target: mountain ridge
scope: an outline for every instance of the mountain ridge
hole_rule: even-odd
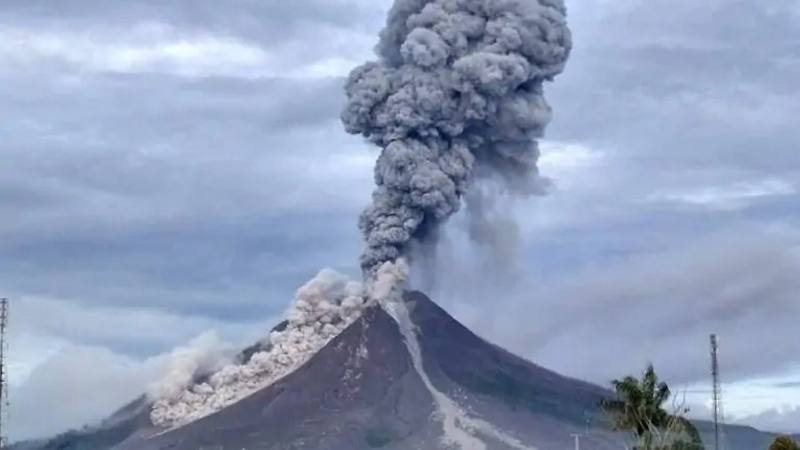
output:
[[[120,409],[97,427],[56,438],[36,448],[40,450],[82,450],[239,449],[243,448],[286,449],[314,448],[336,450],[438,448],[443,431],[442,424],[430,418],[437,410],[426,388],[413,369],[408,350],[396,323],[382,308],[372,307],[295,371],[238,402],[208,416],[172,430],[154,427],[149,418],[149,404],[144,396]],[[601,386],[561,375],[522,358],[474,334],[421,292],[408,291],[404,298],[419,339],[423,368],[435,386],[468,412],[527,442],[543,447],[572,445],[571,433],[586,432],[586,418],[590,419],[589,435],[580,442],[585,449],[619,448],[620,435],[610,432],[596,408],[599,399],[612,393]],[[765,447],[773,435],[746,427],[726,426],[726,434],[737,441],[731,449]],[[515,448],[484,435],[489,450]],[[256,344],[241,351],[240,360],[245,361],[265,344]],[[713,431],[709,422],[696,421],[706,442]]]

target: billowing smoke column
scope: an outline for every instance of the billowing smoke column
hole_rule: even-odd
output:
[[[435,242],[441,225],[460,208],[461,201],[476,179],[495,179],[513,193],[530,193],[538,187],[536,165],[539,154],[537,143],[550,119],[550,109],[543,97],[543,83],[562,72],[571,48],[571,36],[566,24],[563,0],[396,0],[377,48],[379,59],[354,69],[346,85],[347,104],[341,118],[348,132],[362,135],[383,149],[376,164],[373,200],[359,220],[367,246],[360,259],[366,283],[351,282],[331,270],[324,270],[300,289],[287,314],[286,328],[271,334],[251,360],[224,367],[198,383],[198,372],[211,365],[206,353],[177,353],[165,379],[151,389],[155,403],[150,417],[155,425],[168,427],[182,425],[219,410],[271,384],[300,367],[357,318],[365,308],[378,301],[398,322],[415,366],[437,404],[447,438],[465,448],[482,450],[487,447],[473,436],[475,431],[490,434],[516,448],[527,448],[466,413],[431,384],[423,369],[421,350],[404,304],[392,301],[407,273],[406,258],[412,257],[412,247],[427,253]],[[491,212],[480,196],[467,209],[477,216]],[[486,217],[477,217],[476,236],[487,233],[482,227]]]
[[[353,69],[346,84],[347,104],[341,118],[348,133],[360,134],[383,149],[375,167],[375,187],[372,204],[363,212],[359,222],[367,245],[360,262],[367,278],[371,278],[379,266],[409,255],[412,244],[428,246],[434,242],[440,225],[460,208],[462,198],[476,178],[492,177],[514,192],[529,192],[536,189],[538,142],[551,118],[551,111],[543,96],[543,84],[563,71],[571,49],[571,34],[566,24],[564,0],[395,0],[376,50],[380,60]]]

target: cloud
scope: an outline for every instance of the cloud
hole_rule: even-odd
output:
[[[695,206],[726,210],[739,210],[748,207],[755,201],[764,197],[794,195],[797,191],[791,182],[774,178],[768,178],[763,180],[738,183],[727,186],[715,186],[680,192],[668,192],[651,194],[648,199],[654,201],[662,201],[682,203]]]
[[[794,434],[798,432],[798,424],[800,421],[800,406],[786,406],[777,408],[770,408],[756,414],[742,417],[736,422],[747,424],[756,428],[773,432],[778,433]]]
[[[110,412],[142,394],[146,385],[155,375],[155,367],[152,363],[122,356],[102,347],[86,346],[68,346],[55,354],[34,369],[24,384],[10,391],[9,399],[13,407],[9,415],[9,427],[12,431],[12,439],[36,438],[50,435],[56,432],[99,422]]]
[[[683,246],[606,261],[604,265],[588,264],[581,270],[572,270],[560,277],[534,278],[530,276],[505,299],[495,299],[491,311],[484,311],[469,323],[486,335],[541,364],[578,377],[602,383],[625,373],[638,372],[648,360],[659,366],[661,375],[680,386],[700,382],[708,378],[708,334],[719,334],[726,381],[731,382],[774,374],[791,368],[792,361],[783,357],[799,352],[792,315],[800,312],[794,295],[800,286],[794,274],[800,269],[798,241],[794,238],[751,229],[738,229],[729,232],[703,237]],[[475,287],[465,286],[464,292]]]
[[[795,174],[799,163],[793,146],[798,134],[790,119],[797,114],[797,92],[793,79],[793,63],[797,58],[794,48],[799,32],[796,15],[786,13],[796,7],[792,1],[772,0],[756,4],[715,0],[699,6],[690,2],[659,1],[619,3],[589,1],[586,6],[573,8],[576,49],[564,77],[550,89],[556,117],[551,134],[613,146],[628,159],[625,169],[632,165],[661,168],[661,173],[646,172],[657,177],[704,176],[708,169]]]
[[[245,0],[232,0],[222,8],[214,0],[182,0],[166,3],[155,0],[133,1],[121,1],[112,5],[100,0],[68,0],[61,3],[57,9],[46,3],[11,0],[4,5],[9,22],[25,24],[73,25],[78,24],[96,26],[123,26],[135,23],[158,21],[169,23],[184,29],[203,29],[222,34],[245,36],[253,40],[268,42],[283,38],[297,38],[314,25],[321,25],[346,29],[359,29],[365,26],[362,21],[365,17],[380,18],[387,3],[361,0],[305,0],[293,5],[271,2],[256,2]]]
[[[125,36],[130,42],[113,41],[113,36],[95,36],[74,32],[33,32],[27,29],[4,29],[0,34],[4,45],[0,49],[0,59],[18,69],[20,65],[43,63],[50,59],[86,72],[138,73],[154,71],[189,76],[230,75],[239,76],[248,74],[270,76],[268,66],[276,63],[261,48],[230,39],[199,35],[184,37],[171,36],[163,27],[136,27]]]
[[[380,8],[367,2],[344,0],[331,2],[305,1],[290,8],[274,3],[235,0],[226,4],[222,14],[215,2],[170,3],[121,1],[112,6],[99,2],[65,2],[56,9],[13,2],[5,9],[9,25],[0,34],[5,45],[0,45],[0,60],[9,66],[1,74],[8,76],[25,72],[60,71],[127,73],[156,72],[189,77],[220,76],[243,78],[279,77],[316,78],[345,75],[349,68],[369,54],[348,52],[355,42],[371,39],[374,33],[359,25],[380,12]]]
[[[84,80],[87,86],[51,93],[48,109],[11,97],[3,126],[11,137],[0,170],[0,211],[15,218],[0,225],[0,247],[8,257],[1,262],[12,290],[36,295],[78,297],[88,301],[159,306],[171,300],[208,304],[229,301],[252,305],[265,304],[268,294],[288,299],[293,287],[285,279],[297,283],[318,268],[316,257],[340,253],[326,262],[350,261],[344,249],[357,253],[358,233],[354,225],[358,210],[368,198],[373,156],[359,142],[341,134],[334,119],[340,80],[243,82],[217,79],[182,81],[171,77],[127,76],[117,77],[96,76]],[[28,89],[47,89],[49,82],[35,81]],[[269,286],[278,281],[285,283],[277,293]],[[332,231],[341,237],[337,242],[327,238]]]
[[[294,43],[279,52],[270,51],[259,45],[224,35],[178,30],[161,23],[143,23],[123,33],[118,30],[97,30],[78,32],[65,30],[51,31],[36,31],[26,28],[8,28],[1,31],[0,59],[6,66],[5,76],[12,77],[21,70],[35,71],[59,69],[85,74],[99,73],[120,74],[158,73],[191,78],[215,76],[250,79],[277,78],[304,79],[319,79],[345,75],[357,61],[337,56],[323,56],[319,59],[308,59],[308,53],[301,53],[302,58],[292,55],[299,50]],[[361,37],[341,30],[332,30],[325,40],[329,46],[331,39],[338,41]]]
[[[80,301],[67,298],[49,298],[18,296],[11,299],[9,307],[13,319],[9,324],[10,339],[15,350],[12,354],[12,360],[18,357],[27,360],[26,349],[35,347],[39,339],[59,349],[74,343],[85,344],[115,344],[118,348],[163,349],[171,347],[175,342],[183,342],[204,330],[217,329],[227,337],[241,339],[250,331],[273,325],[264,323],[269,317],[265,316],[250,320],[242,319],[231,321],[199,315],[176,314],[163,309],[105,305],[82,305]],[[23,348],[17,349],[18,344]]]
[[[11,323],[9,362],[10,384],[9,430],[13,440],[45,437],[68,430],[96,424],[129,401],[154,390],[177,389],[198,371],[216,367],[230,360],[234,351],[260,339],[278,321],[278,317],[259,318],[258,323],[218,323],[141,310],[102,308],[78,310],[71,303],[39,302],[34,306],[46,307],[46,311],[30,311],[32,303],[28,300],[13,306],[14,319]]]
[[[225,29],[231,25],[210,20],[165,20],[161,3],[138,10],[136,5],[117,3],[118,9],[81,10],[85,3],[64,4],[59,18],[27,2],[7,10],[14,18],[3,31],[0,124],[6,147],[0,166],[0,212],[15,218],[0,225],[4,296],[11,297],[12,432],[15,437],[39,436],[96,421],[146,389],[160,354],[205,330],[215,329],[232,342],[248,345],[273,325],[297,285],[318,269],[319,261],[347,266],[357,237],[353,216],[368,196],[368,189],[351,189],[354,183],[370,184],[372,156],[355,140],[340,133],[336,122],[341,96],[341,67],[349,65],[330,53],[331,47],[358,36],[332,21],[323,26],[293,13],[276,21],[287,33],[266,42]],[[311,27],[324,45],[296,40]],[[343,237],[331,245],[326,234],[333,232]]]
[[[222,342],[214,332],[204,332],[189,341],[188,345],[151,357],[131,357],[116,353],[104,347],[85,345],[63,345],[33,369],[22,383],[13,386],[8,396],[11,404],[9,429],[13,430],[12,439],[33,439],[50,436],[55,433],[95,425],[125,404],[145,394],[181,389],[196,374],[219,366],[229,360],[232,355],[230,344]]]

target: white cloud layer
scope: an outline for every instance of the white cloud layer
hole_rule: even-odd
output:
[[[258,47],[229,38],[210,35],[181,36],[163,24],[147,24],[137,26],[129,31],[103,34],[75,31],[38,31],[25,28],[6,28],[0,32],[0,59],[4,66],[16,66],[50,62],[63,63],[81,71],[94,72],[137,73],[154,71],[187,76],[233,75],[268,73],[267,68],[278,64],[269,53]]]
[[[308,79],[320,79],[344,76],[368,54],[324,54],[310,59],[303,53],[308,43],[292,41],[268,49],[256,42],[239,39],[230,35],[179,29],[166,23],[144,22],[118,28],[100,27],[86,29],[68,28],[39,29],[28,27],[6,27],[0,31],[0,62],[4,68],[0,73],[10,78],[21,71],[45,71],[57,68],[81,74],[140,74],[155,73],[193,78],[212,77],[229,77],[249,79],[273,78]],[[320,26],[313,31],[333,51],[365,37],[363,33],[335,27]]]

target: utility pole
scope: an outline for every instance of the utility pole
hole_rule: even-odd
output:
[[[584,409],[585,427],[586,425],[585,431],[585,435],[588,436],[589,434],[591,417],[588,411]]]
[[[583,435],[579,433],[574,433],[570,435],[574,437],[575,449],[576,450],[580,450],[580,437]]]
[[[6,339],[6,330],[8,323],[8,299],[4,298],[0,298],[0,449],[7,449],[9,445],[7,436],[6,423],[9,403],[8,396],[8,377],[6,359],[7,347],[8,343]]]

